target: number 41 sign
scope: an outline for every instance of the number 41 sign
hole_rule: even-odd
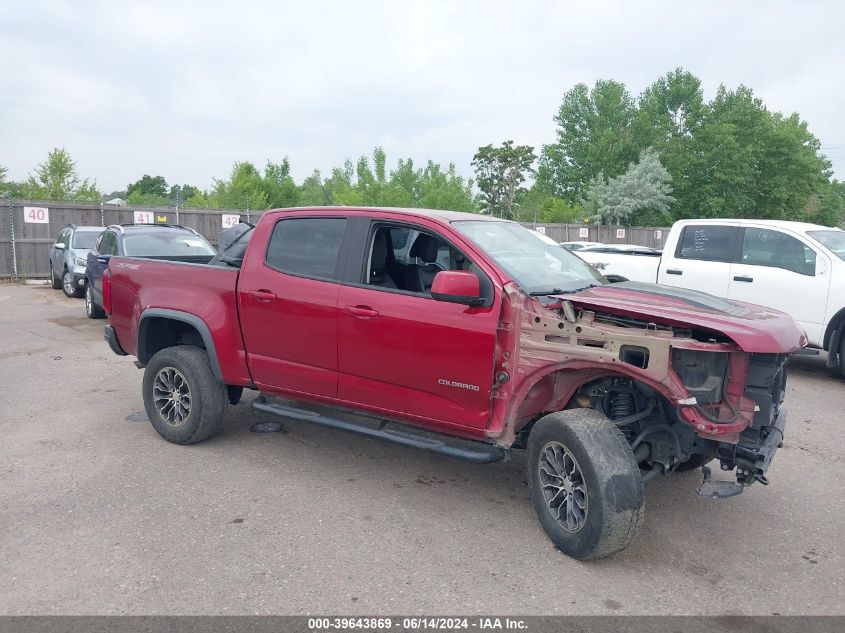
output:
[[[49,224],[49,209],[40,207],[24,207],[24,222],[27,223]]]

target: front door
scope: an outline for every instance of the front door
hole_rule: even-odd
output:
[[[373,222],[367,240],[361,276],[341,288],[339,298],[339,398],[391,414],[437,427],[463,426],[478,429],[486,426],[490,410],[499,296],[488,276],[447,240],[432,230],[396,222]],[[429,279],[441,268],[472,271],[480,276],[482,292],[488,299],[485,306],[474,307],[437,301],[431,297]]]
[[[822,339],[822,328],[830,279],[830,264],[828,258],[797,237],[774,228],[746,227],[743,231],[741,261],[732,265],[729,284],[729,297],[736,300],[760,305],[776,309],[792,316],[806,331],[810,340],[816,342]]]
[[[272,227],[264,228],[261,224],[256,230],[271,232],[267,250],[263,257],[246,258],[240,277],[239,298],[241,326],[251,375],[257,386],[265,391],[288,391],[332,397],[337,395],[337,301],[340,288],[337,274],[338,258],[348,220],[340,217],[308,218],[293,218],[279,219]],[[252,239],[261,242],[267,237],[256,232]]]

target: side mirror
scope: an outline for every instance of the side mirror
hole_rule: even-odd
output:
[[[65,250],[66,247],[64,243],[58,242],[57,242],[53,244],[53,248],[57,249],[58,250]]]
[[[97,262],[101,264],[108,264],[108,263],[112,256],[107,254],[105,255],[101,255],[97,257]]]
[[[484,304],[484,298],[480,296],[480,282],[476,275],[467,271],[440,271],[434,277],[431,290],[431,295],[435,300],[473,306]]]

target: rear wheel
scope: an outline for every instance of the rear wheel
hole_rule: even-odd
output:
[[[77,298],[83,295],[80,289],[74,285],[73,276],[70,271],[65,270],[62,277],[62,289],[65,295],[70,298]]]
[[[533,505],[543,527],[554,544],[566,554],[579,559],[601,558],[628,547],[636,535],[644,517],[644,492],[639,467],[627,441],[619,430],[607,417],[591,409],[573,409],[547,415],[536,423],[529,435],[527,461],[529,488]]]
[[[62,282],[61,278],[57,277],[53,269],[52,262],[50,262],[50,266],[51,284],[52,289],[58,289],[62,288]]]
[[[181,345],[158,351],[146,366],[143,382],[143,396],[146,413],[156,431],[167,441],[179,444],[190,444],[202,441],[216,434],[222,425],[226,404],[226,386],[221,384],[214,376],[205,350],[190,345]]]
[[[89,319],[99,319],[105,317],[105,312],[95,303],[90,285],[91,284],[87,284],[85,292],[85,306],[86,314]]]

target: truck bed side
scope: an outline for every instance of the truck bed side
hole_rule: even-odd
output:
[[[109,319],[121,347],[144,363],[158,350],[169,345],[184,343],[206,347],[213,371],[224,384],[245,386],[251,384],[239,323],[236,295],[239,271],[228,267],[134,258],[114,257],[110,262],[112,309]]]

